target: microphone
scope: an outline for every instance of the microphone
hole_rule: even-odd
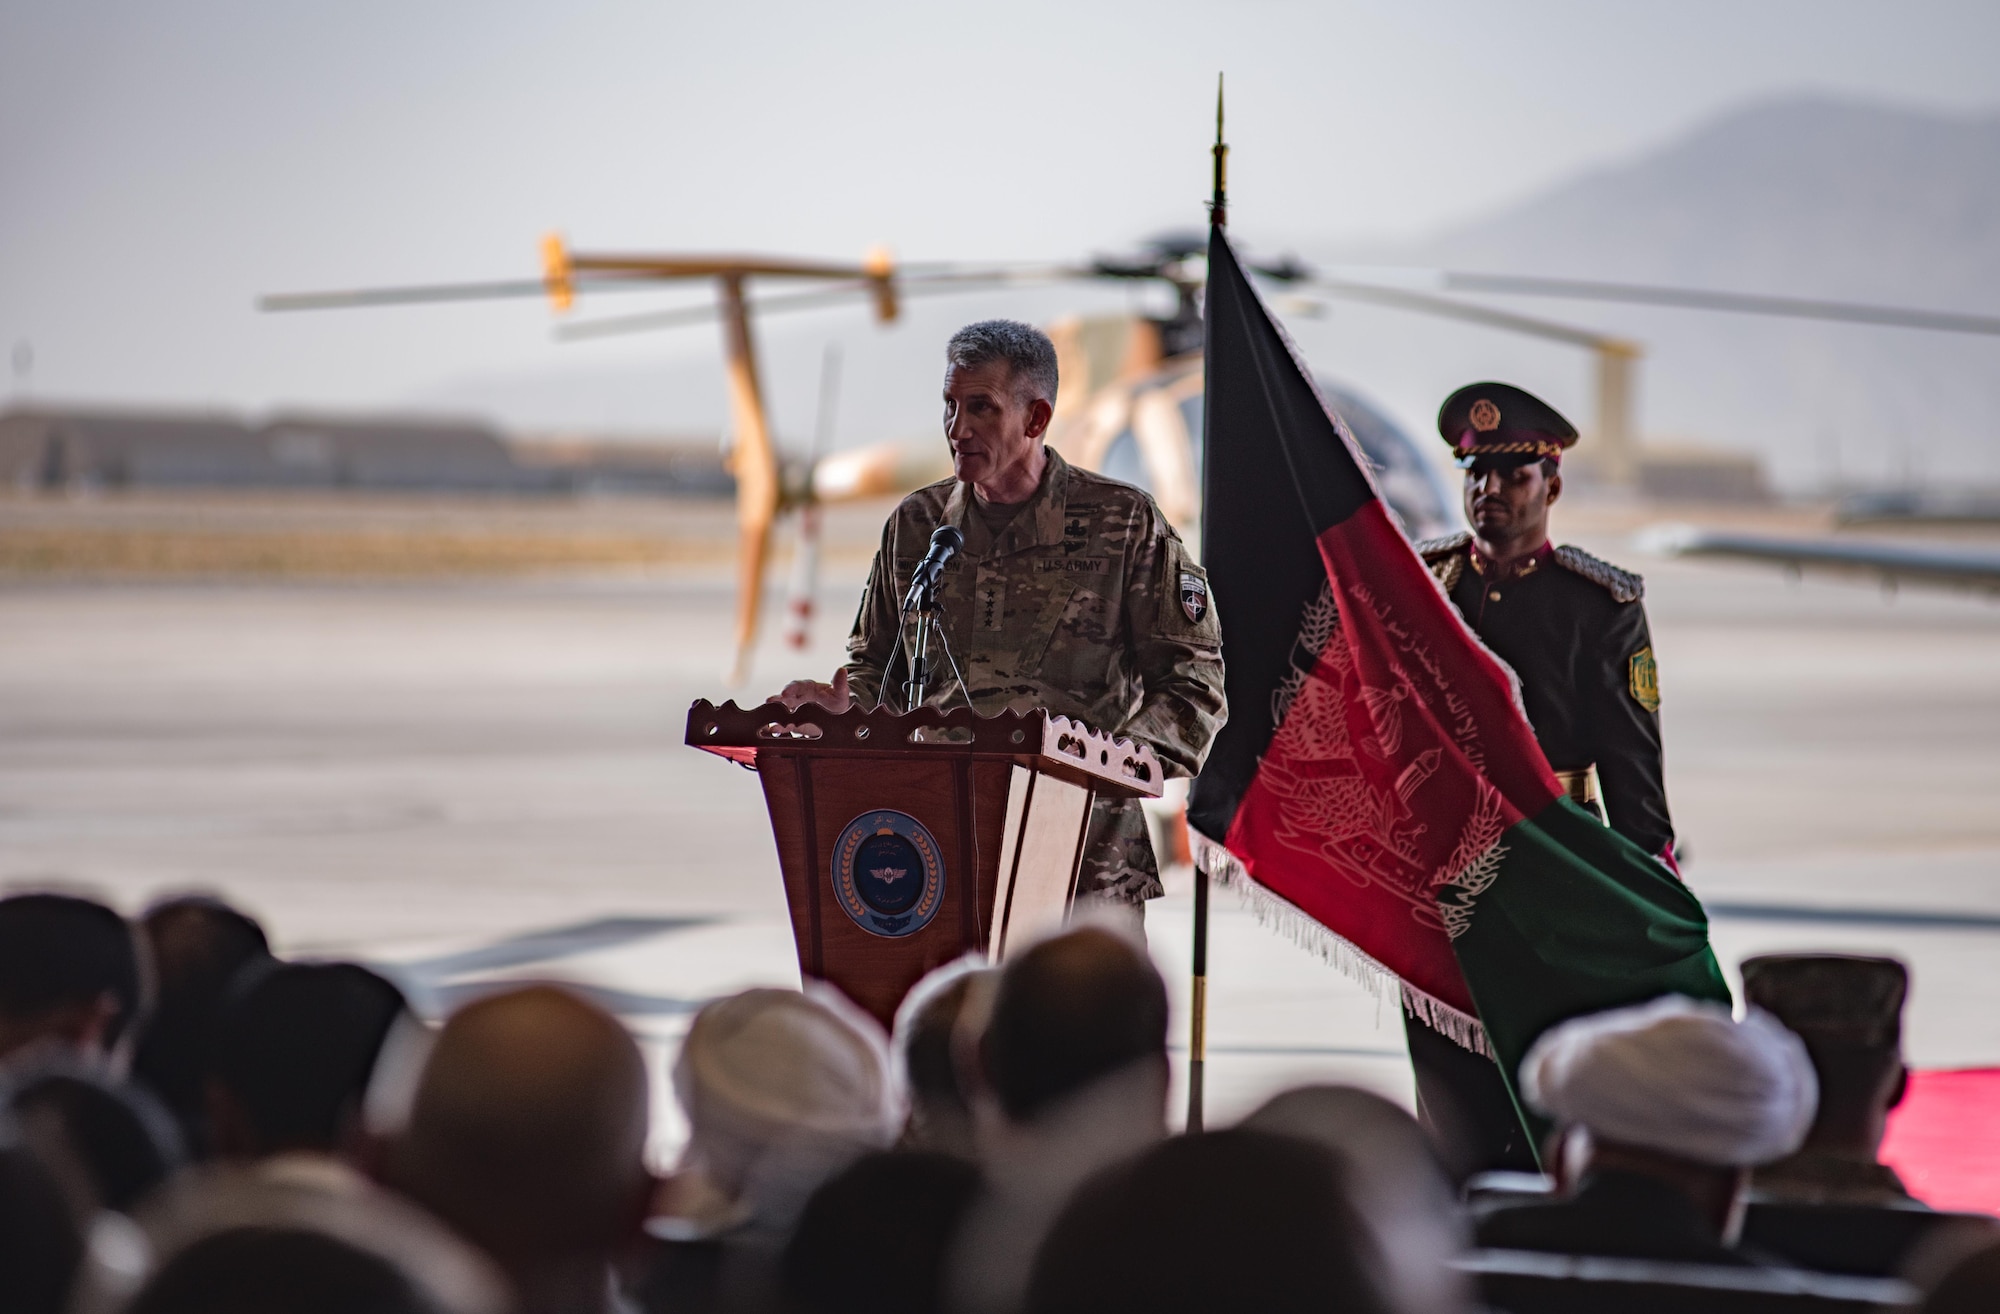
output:
[[[905,612],[928,609],[944,566],[964,547],[964,535],[958,528],[948,525],[941,525],[932,533],[928,552],[915,569],[903,608]]]

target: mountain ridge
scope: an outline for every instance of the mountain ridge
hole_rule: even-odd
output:
[[[1964,114],[1813,93],[1753,101],[1712,117],[1663,142],[1587,168],[1494,212],[1398,247],[1371,247],[1365,258],[1385,264],[1610,281],[2000,314],[2000,109]],[[2000,444],[1988,439],[2000,407],[2000,338],[1787,320],[1543,297],[1466,296],[1467,300],[1637,340],[1645,347],[1640,390],[1640,432],[1753,453],[1786,492],[1970,482],[2000,486]],[[1324,334],[1325,349],[1350,359],[1346,374],[1384,376],[1392,408],[1416,423],[1424,411],[1413,381],[1442,397],[1452,375],[1414,370],[1397,353],[1440,352],[1466,376],[1518,377],[1588,426],[1592,407],[1583,369],[1490,332],[1392,326],[1379,335]],[[1308,254],[1336,261],[1361,259],[1364,253],[1327,247]]]
[[[1993,309],[1967,294],[2000,295],[2000,111],[1961,115],[1819,95],[1758,101],[1710,120],[1636,158],[1600,164],[1502,211],[1455,227],[1422,245],[1436,263],[1482,264],[1505,260],[1513,272],[1711,285],[1738,290],[1851,299],[1935,298],[1950,309]],[[1608,226],[1622,232],[1616,252],[1597,239]]]

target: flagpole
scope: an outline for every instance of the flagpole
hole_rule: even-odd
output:
[[[1193,1133],[1204,1130],[1205,1044],[1210,875],[1200,861],[1195,862],[1189,1054],[1189,1081],[1186,1130]],[[1227,147],[1224,137],[1223,100],[1223,77],[1219,72],[1215,143],[1212,149],[1213,161],[1212,198],[1209,206],[1212,227],[1219,231],[1226,223],[1226,171]]]
[[[1212,227],[1220,229],[1226,226],[1226,165],[1228,149],[1224,136],[1223,76],[1218,73],[1218,90],[1216,124],[1216,138],[1212,151],[1213,164],[1212,197],[1209,207]]]

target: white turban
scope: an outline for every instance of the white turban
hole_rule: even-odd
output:
[[[1520,1069],[1520,1089],[1528,1104],[1562,1123],[1581,1126],[1602,1139],[1660,1151],[1714,1166],[1747,1167],[1773,1162],[1797,1150],[1812,1125],[1818,1098],[1817,1080],[1803,1043],[1767,1013],[1752,1007],[1740,1023],[1722,1006],[1668,995],[1644,1005],[1577,1018],[1549,1030],[1531,1048]]]
[[[685,1039],[674,1072],[674,1086],[696,1139],[716,1133],[761,1144],[814,1135],[883,1144],[894,1135],[897,1118],[887,1070],[885,1041],[871,1019],[841,1001],[784,989],[756,988],[709,1003],[697,1014]]]

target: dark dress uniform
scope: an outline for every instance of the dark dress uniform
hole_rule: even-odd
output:
[[[1593,804],[1612,828],[1655,856],[1669,853],[1674,836],[1665,798],[1656,675],[1641,578],[1570,546],[1544,548],[1504,574],[1475,550],[1469,533],[1419,544],[1419,550],[1474,633],[1520,677],[1523,707],[1546,758],[1575,799]],[[1594,765],[1596,787],[1587,779]]]
[[[1548,546],[1504,571],[1477,551],[1469,532],[1418,544],[1418,550],[1474,633],[1519,676],[1523,708],[1545,756],[1570,795],[1644,850],[1672,863],[1673,831],[1664,791],[1657,676],[1639,577],[1570,546]],[[1451,1169],[1461,1177],[1489,1169],[1534,1170],[1538,1162],[1506,1084],[1491,1060],[1465,1049],[1418,1019],[1406,1016],[1406,1033],[1416,1080],[1419,1110]],[[1439,430],[1465,466],[1484,456],[1521,462],[1556,458],[1576,441],[1576,431],[1552,407],[1510,385],[1485,383],[1458,390],[1440,410]]]

